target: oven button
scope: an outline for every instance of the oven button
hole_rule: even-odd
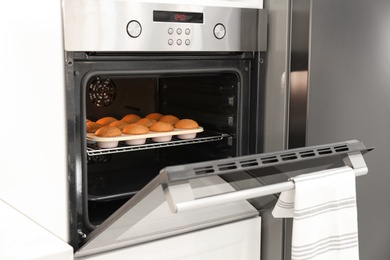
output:
[[[177,31],[176,31],[178,35],[181,35],[182,34],[182,30],[179,28],[178,27]]]
[[[181,46],[180,45],[182,44],[182,40],[180,39],[177,40],[177,45]]]
[[[214,30],[214,36],[218,39],[223,39],[226,34],[226,30],[224,25],[219,23],[215,25]]]
[[[191,40],[187,39],[186,38],[185,43],[188,47],[190,45],[190,41]]]
[[[174,31],[171,27],[170,29],[169,27],[168,32],[171,36],[172,35]]]
[[[188,27],[185,31],[185,34],[188,35],[189,35],[191,31],[190,30]]]
[[[174,41],[171,39],[169,39],[168,42],[169,45],[173,45]]]
[[[139,37],[142,31],[142,29],[141,25],[138,21],[134,20],[131,20],[127,25],[127,32],[130,37],[135,38]]]

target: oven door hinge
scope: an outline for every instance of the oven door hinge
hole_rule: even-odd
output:
[[[84,239],[88,236],[80,229],[78,229],[77,232],[82,240],[83,239]]]

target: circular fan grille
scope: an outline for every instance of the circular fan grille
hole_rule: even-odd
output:
[[[103,79],[97,78],[90,84],[89,89],[89,97],[92,103],[98,107],[104,107],[108,106],[114,102],[117,93],[116,92],[116,88],[112,81],[109,79]]]

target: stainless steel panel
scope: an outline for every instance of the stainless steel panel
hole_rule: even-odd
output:
[[[264,7],[268,13],[268,42],[267,51],[265,54],[265,83],[264,126],[264,152],[281,150],[287,148],[288,119],[289,97],[289,88],[290,54],[290,0],[265,0]]]
[[[390,49],[390,0],[343,0],[312,0],[311,22],[309,90],[308,124],[307,129],[307,144],[310,145],[341,140],[347,138],[357,138],[371,146],[375,146],[375,151],[365,157],[369,170],[369,176],[357,179],[357,194],[359,233],[360,259],[389,259],[390,251],[388,244],[390,240],[390,205],[387,200],[390,196],[390,190],[387,186],[390,182],[390,119],[388,115],[390,110],[390,75],[389,71]]]
[[[262,23],[259,25],[258,21],[265,19],[258,16],[266,16],[265,11],[258,9],[191,5],[183,4],[179,5],[142,3],[133,1],[124,1],[114,0],[110,1],[98,0],[63,0],[64,37],[66,51],[128,51],[143,52],[220,51],[260,51],[265,50],[266,24]],[[154,10],[181,12],[195,12],[204,14],[204,23],[153,22],[153,14]],[[222,28],[226,29],[220,40],[215,34]],[[265,34],[259,36],[259,31]]]
[[[290,99],[288,145],[289,148],[301,147],[305,145],[306,137],[307,91],[308,54],[310,13],[310,0],[294,0],[292,4],[291,31],[291,63],[290,86]]]
[[[265,78],[266,91],[265,106],[265,130],[264,151],[270,151],[289,148],[301,147],[305,145],[306,116],[307,96],[307,82],[309,31],[310,0],[298,0],[292,1],[276,0],[265,1],[265,7],[268,12],[268,47],[265,56],[266,73]]]

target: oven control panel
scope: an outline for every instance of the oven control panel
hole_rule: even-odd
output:
[[[172,36],[173,37],[169,37],[167,44],[171,46],[175,44],[176,44],[179,46],[183,44],[187,45],[188,47],[191,43],[190,37],[191,31],[191,29],[187,28],[177,28],[176,30],[170,27],[167,32],[168,34]],[[172,38],[176,35],[178,39],[176,41]]]
[[[267,15],[265,10],[250,8],[224,7],[160,4],[131,1],[77,0],[65,0],[63,4],[65,51],[117,51],[140,52],[193,52],[212,51],[216,52],[255,51],[265,51],[267,39]]]

